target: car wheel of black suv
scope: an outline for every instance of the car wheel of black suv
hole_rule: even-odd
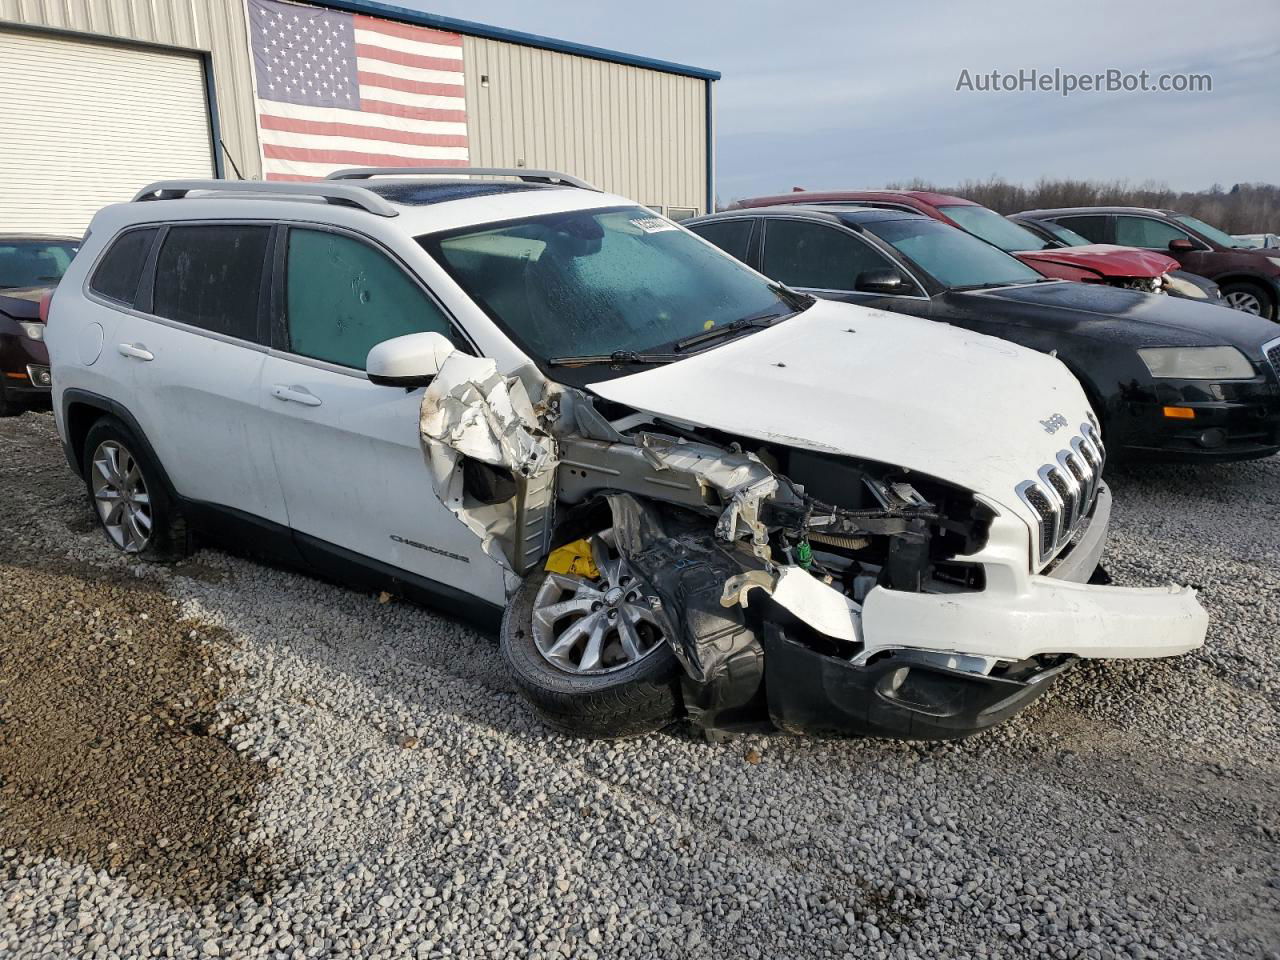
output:
[[[594,568],[588,577],[540,570],[527,576],[507,606],[501,627],[500,648],[517,686],[546,725],[564,733],[591,738],[610,739],[637,736],[660,729],[674,722],[679,715],[678,664],[654,616],[654,606],[624,560],[608,547],[608,530],[591,538]]]
[[[1221,286],[1221,294],[1224,301],[1231,308],[1250,314],[1273,320],[1277,319],[1275,301],[1262,286],[1248,282],[1235,282]]]
[[[2,382],[0,382],[0,417],[14,416],[22,412],[23,407],[15,402],[9,397],[5,388]]]
[[[144,446],[120,420],[107,416],[98,420],[88,431],[83,452],[83,470],[90,503],[108,540],[121,551],[151,559],[177,559],[190,554],[191,544],[185,518],[166,492],[159,467],[152,459]]]

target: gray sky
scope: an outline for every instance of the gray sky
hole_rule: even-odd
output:
[[[762,0],[595,0],[397,0],[402,6],[718,70],[725,76],[717,85],[717,185],[722,200],[789,189],[876,186],[919,177],[942,185],[992,175],[1027,184],[1041,176],[1161,182],[1175,188],[1196,189],[1245,181],[1280,182],[1280,3],[1275,0],[1163,0],[1159,2],[927,2],[923,0],[769,3]],[[960,74],[1056,68],[1081,74],[1103,71],[1210,74],[1212,93],[988,93],[955,91]]]

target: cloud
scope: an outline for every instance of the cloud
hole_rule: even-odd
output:
[[[1174,0],[1157,5],[1078,0],[1067,6],[999,0],[982,4],[899,0],[895,3],[740,0],[736,2],[650,0],[644,4],[563,0],[546,6],[495,0],[399,0],[438,13],[721,70],[725,77],[717,86],[717,175],[722,198],[783,190],[793,186],[870,186],[920,177],[944,184],[995,174],[1026,183],[1042,176],[1162,181],[1180,189],[1274,178],[1280,140],[1275,91],[1280,69],[1280,5],[1271,0],[1219,0],[1214,4]],[[1013,72],[1031,67],[1086,73],[1115,68],[1126,72],[1209,73],[1213,79],[1212,93],[1142,94],[956,93],[960,70]]]

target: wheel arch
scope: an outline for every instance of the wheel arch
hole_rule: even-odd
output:
[[[66,437],[65,444],[68,459],[79,476],[85,476],[84,446],[89,433],[95,423],[104,417],[110,416],[122,422],[157,468],[166,493],[175,500],[180,499],[175,491],[163,465],[135,417],[123,405],[107,397],[80,389],[68,389],[63,393],[62,402]]]

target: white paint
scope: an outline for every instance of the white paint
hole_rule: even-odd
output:
[[[594,393],[651,414],[672,417],[778,444],[857,457],[908,467],[985,495],[1033,527],[1036,517],[1016,496],[1015,487],[1053,459],[1088,420],[1089,404],[1077,381],[1059,361],[1016,345],[931,321],[821,299],[797,317],[684,360],[592,385]],[[1057,413],[1071,426],[1050,434],[1040,422]]]

